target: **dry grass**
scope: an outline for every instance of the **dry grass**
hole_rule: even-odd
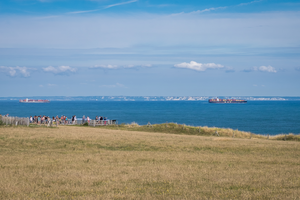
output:
[[[85,127],[36,128],[26,127],[0,127],[0,199],[159,199],[298,199],[300,195],[300,143],[295,141],[260,140],[240,139],[230,137],[213,137],[189,135],[169,134],[105,129],[101,128]]]
[[[256,139],[260,139],[281,140],[287,140],[300,141],[300,135],[289,134],[287,135],[277,135],[273,136],[261,135],[243,131],[235,130],[228,128],[206,127],[201,127],[189,126],[182,124],[169,123],[167,124],[156,124],[149,126],[146,125],[142,126],[134,122],[130,124],[124,124],[116,126],[115,125],[109,126],[102,126],[98,128],[117,130],[137,131],[150,132],[168,133],[175,134],[193,135],[206,136],[216,136],[216,131],[220,137],[226,137]]]

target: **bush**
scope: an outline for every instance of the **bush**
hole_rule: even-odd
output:
[[[86,122],[82,125],[84,126],[88,126],[88,122]]]
[[[3,125],[4,125],[4,123],[1,119],[0,121],[0,126]]]

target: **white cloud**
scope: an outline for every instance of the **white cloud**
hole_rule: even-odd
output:
[[[178,68],[182,68],[194,70],[199,71],[205,71],[207,69],[217,69],[224,68],[224,66],[220,64],[210,63],[198,63],[194,61],[189,62],[191,63],[186,63],[186,62],[174,65],[174,67]]]
[[[25,77],[29,77],[30,75],[30,74],[27,70],[29,69],[25,67],[21,67],[17,66],[16,69],[19,70],[20,73]]]
[[[253,68],[250,69],[246,69],[242,71],[246,72],[251,72],[256,71],[265,72],[276,73],[277,71],[275,68],[269,65],[269,66],[251,67]]]
[[[69,66],[60,66],[56,68],[51,66],[47,67],[42,69],[46,72],[50,72],[56,74],[60,74],[70,72],[76,72],[77,70],[76,68],[72,68]]]
[[[276,69],[271,66],[260,66],[258,69],[259,71],[266,72],[276,73],[278,71],[274,70]]]
[[[25,67],[21,67],[17,66],[18,67],[12,67],[0,66],[0,70],[5,72],[7,73],[12,77],[16,76],[18,71],[23,77],[28,77],[30,76],[30,72],[27,70],[36,70],[34,69],[33,69]]]
[[[105,9],[117,6],[128,4],[133,3],[139,1],[137,0],[130,0],[132,1],[123,2],[109,5],[104,7]]]

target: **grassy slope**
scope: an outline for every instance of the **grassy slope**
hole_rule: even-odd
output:
[[[174,134],[194,135],[205,136],[218,136],[214,133],[217,131],[219,136],[223,137],[246,138],[250,139],[251,138],[263,139],[280,140],[287,140],[300,141],[300,135],[295,135],[291,133],[287,135],[279,135],[271,136],[254,134],[250,132],[235,130],[227,128],[207,127],[202,127],[188,126],[180,124],[171,123],[165,124],[156,124],[149,126],[141,126],[137,124],[134,123],[130,124],[125,124],[114,126],[115,125],[109,126],[101,126],[97,128],[116,130],[138,131],[149,132],[169,133]]]
[[[248,198],[259,199],[297,199],[300,195],[300,159],[300,143],[293,141],[284,141],[252,139],[241,139],[225,137],[209,137],[190,135],[168,134],[132,131],[116,130],[88,127],[33,128],[22,127],[0,127],[0,199],[100,199],[202,199],[244,199]]]

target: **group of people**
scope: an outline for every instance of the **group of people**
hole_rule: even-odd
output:
[[[95,119],[96,123],[100,123],[102,121],[106,121],[107,119],[107,117],[100,116],[96,116]],[[90,123],[91,119],[89,116],[85,117],[85,115],[83,115],[82,120],[82,122],[83,124],[87,122],[88,123]]]
[[[50,122],[55,122],[59,124],[70,124],[70,121],[69,121],[67,116],[62,115],[61,117],[56,116],[56,117],[53,116],[52,118],[48,116],[42,115],[44,116],[38,115],[40,116],[34,115],[36,116],[30,116],[29,121],[30,119],[30,123],[43,124],[48,124]],[[73,115],[72,119],[72,123],[74,123],[75,122],[74,117]]]
[[[58,117],[58,114],[55,118],[54,115],[52,118],[48,116],[42,115],[44,116],[38,115],[40,116],[34,115],[36,116],[30,116],[29,121],[30,119],[30,123],[43,124],[48,124],[49,122],[66,125],[69,124],[75,124],[77,123],[77,119],[76,115],[73,115],[70,121],[67,116],[63,115],[60,117]],[[95,117],[96,123],[100,123],[102,121],[106,121],[107,119],[106,117],[98,116]],[[85,122],[90,123],[91,119],[88,115],[86,118],[84,114],[83,116],[82,119],[82,124],[87,123]]]

